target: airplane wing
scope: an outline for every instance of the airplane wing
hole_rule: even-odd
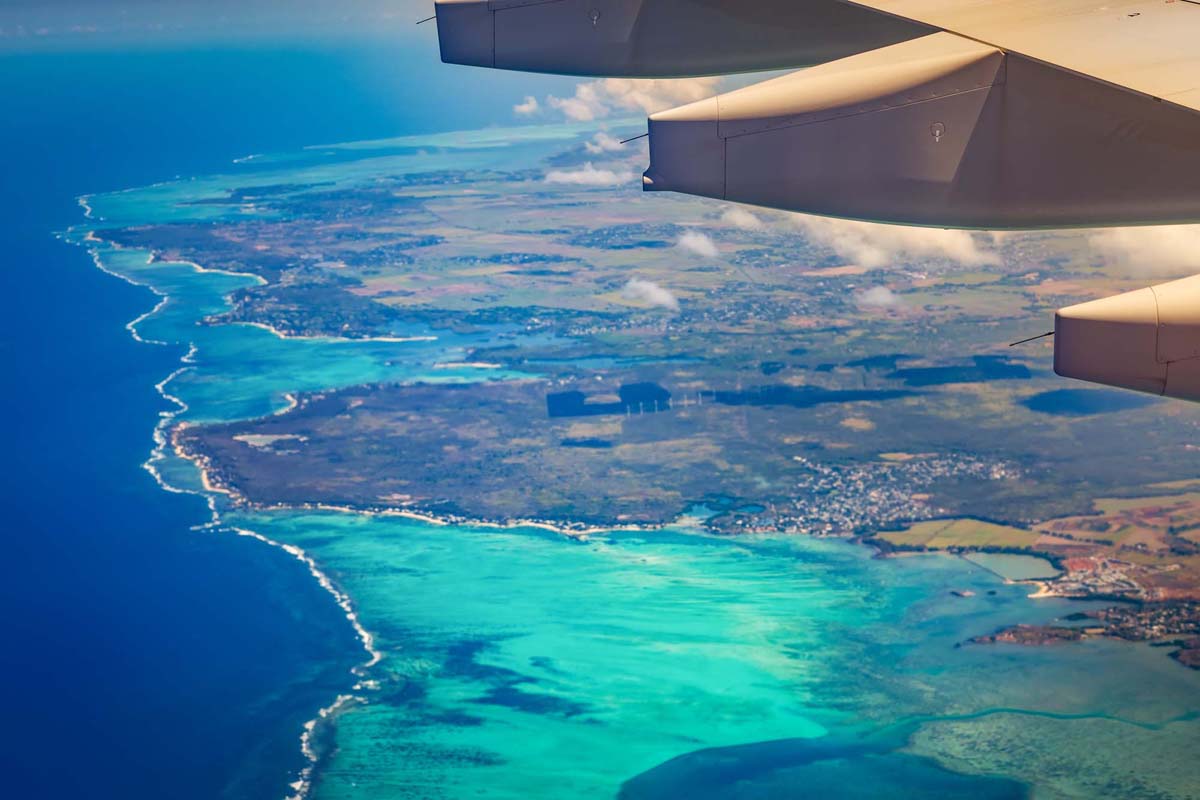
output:
[[[643,183],[647,191],[677,191],[802,212],[895,223],[993,229],[1200,222],[1200,3],[1186,0],[968,0],[441,0],[436,4],[443,60],[499,68],[600,75],[691,75],[818,64],[813,68],[650,117],[651,163]]]
[[[850,0],[851,4],[949,32],[1017,54],[1053,67],[1139,94],[1200,111],[1200,4],[1191,0],[1110,0],[1101,4],[1092,0],[880,0],[874,1]]]
[[[438,20],[443,60],[491,67],[592,75],[675,76],[808,66],[791,74],[649,116],[650,163],[642,182],[647,191],[674,191],[793,211],[880,222],[980,229],[1018,229],[1200,222],[1200,0],[438,0]],[[1199,277],[1061,311],[1056,318],[1056,368],[1062,375],[1200,401],[1200,309]]]
[[[576,75],[634,77],[680,77],[810,66],[933,32],[928,26],[837,0],[436,0],[436,9],[442,61],[491,68]]]
[[[1102,7],[1086,0],[859,0],[855,5],[940,30],[650,117],[652,164],[645,177],[647,190],[674,190],[797,211],[896,223],[990,229],[1200,222],[1200,4],[1168,0],[1119,0]]]

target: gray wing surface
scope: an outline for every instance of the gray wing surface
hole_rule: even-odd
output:
[[[650,164],[642,180],[647,191],[673,191],[793,211],[862,220],[958,228],[1019,229],[1200,222],[1200,2],[1193,0],[785,0],[439,0],[436,6],[444,61],[566,74],[661,77],[796,67],[809,68],[649,117]],[[1065,376],[1200,401],[1200,276],[1062,310],[1056,316],[1055,369]]]

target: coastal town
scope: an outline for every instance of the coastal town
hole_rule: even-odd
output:
[[[923,454],[887,453],[876,461],[852,464],[824,463],[807,456],[792,456],[799,470],[792,496],[756,513],[741,515],[729,521],[730,532],[777,532],[824,536],[847,536],[880,529],[897,523],[933,518],[945,513],[928,492],[931,487],[953,480],[1000,481],[1020,479],[1020,470],[1013,464],[961,454]]]
[[[972,643],[1042,645],[1102,637],[1169,647],[1171,656],[1186,666],[1200,669],[1200,585],[1194,539],[1200,504],[1196,494],[1181,494],[1097,499],[1090,514],[1053,519],[1020,527],[975,520],[939,520],[915,523],[868,538],[885,552],[947,552],[965,554],[982,551],[1035,555],[1049,560],[1057,569],[1057,576],[1025,581],[1035,590],[1032,596],[1120,603],[1104,609],[1075,613],[1049,626],[1020,624],[972,639]],[[1159,488],[1181,490],[1192,489],[1191,481]]]

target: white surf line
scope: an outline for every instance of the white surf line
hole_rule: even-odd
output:
[[[164,346],[171,346],[168,342],[142,337],[136,329],[139,324],[158,312],[167,305],[169,298],[167,294],[149,283],[138,280],[109,268],[103,262],[100,250],[96,248],[89,248],[89,252],[97,269],[109,275],[124,281],[131,285],[147,289],[160,299],[157,304],[150,310],[140,315],[125,325],[125,329],[130,332],[133,339],[140,343]]]
[[[96,235],[95,230],[88,230],[83,240],[97,246],[89,249],[94,259],[98,257],[100,246],[114,251],[133,250],[143,250],[147,252],[146,265],[160,265],[178,264],[186,266],[199,273],[214,274],[248,278],[253,280],[260,285],[265,285],[269,282],[261,276],[250,272],[205,267],[197,262],[185,259],[173,259],[164,257],[155,251],[139,247],[130,248],[122,244],[101,239]],[[98,264],[101,270],[134,285],[155,289],[150,284],[136,280]],[[85,218],[94,219],[92,207],[88,203],[89,196],[77,197],[77,202],[84,208]],[[78,230],[81,226],[77,226],[71,230]]]
[[[294,794],[286,796],[285,800],[305,800],[312,787],[312,775],[316,766],[321,758],[311,743],[317,726],[320,722],[337,714],[352,703],[362,702],[362,698],[352,695],[339,695],[335,701],[330,706],[320,709],[318,716],[306,722],[301,737],[301,750],[310,763],[302,769],[297,780],[289,784]]]
[[[345,613],[346,619],[350,622],[369,657],[366,662],[355,668],[354,674],[362,676],[366,670],[378,664],[383,658],[383,653],[376,649],[374,637],[362,624],[354,608],[350,597],[336,585],[318,565],[315,559],[299,546],[276,541],[265,535],[245,528],[231,527],[232,531],[238,535],[248,537],[283,550],[307,566],[311,574],[318,582],[320,586],[333,596],[338,605]]]
[[[303,563],[322,588],[332,596],[351,624],[368,655],[368,660],[352,669],[352,673],[361,679],[353,686],[353,691],[359,692],[369,687],[369,681],[361,680],[369,670],[383,659],[383,653],[375,647],[374,636],[362,625],[349,595],[342,591],[318,565],[314,558],[298,546],[279,542],[258,532],[243,528],[231,527],[231,531],[238,535],[251,538],[273,547],[281,549]],[[310,791],[312,774],[320,759],[313,745],[313,738],[318,725],[353,704],[366,702],[365,698],[357,694],[341,694],[329,705],[319,710],[316,716],[305,723],[300,739],[301,751],[309,763],[303,768],[297,780],[289,785],[294,793],[285,800],[304,800]]]
[[[194,369],[196,345],[192,342],[187,353],[181,358],[182,366],[154,386],[163,398],[176,405],[176,409],[159,412],[160,419],[153,432],[154,448],[142,466],[155,480],[161,489],[170,493],[203,497],[210,512],[210,520],[206,523],[193,526],[193,530],[211,529],[217,526],[220,520],[215,496],[222,490],[210,485],[207,474],[201,466],[187,457],[178,456],[200,470],[203,489],[198,490],[180,487],[169,482],[159,468],[159,464],[168,459],[175,450],[169,435],[175,425],[177,418],[189,410],[188,404],[179,397],[169,392],[166,387],[170,382],[183,373]]]
[[[166,306],[170,299],[168,294],[147,281],[138,280],[123,273],[115,271],[103,263],[101,247],[87,248],[96,267],[103,272],[135,286],[147,289],[161,299],[153,308],[126,324],[126,328],[137,342],[170,347],[171,343],[142,337],[136,329],[140,323],[153,316]],[[147,265],[162,264],[181,264],[201,273],[221,274],[231,276],[252,278],[261,285],[267,283],[265,279],[251,273],[206,268],[194,262],[183,260],[159,260],[154,252],[149,250],[146,261]],[[101,241],[95,236],[93,231],[89,231],[83,241],[104,245],[105,249],[116,250],[129,249],[120,245]]]
[[[171,493],[203,495],[203,493],[175,486],[167,481],[159,469],[159,464],[168,458],[168,448],[170,443],[168,434],[176,419],[190,408],[187,403],[167,390],[167,385],[180,375],[194,369],[194,357],[197,351],[196,345],[191,343],[188,351],[181,359],[182,365],[154,386],[160,396],[176,406],[173,410],[164,410],[159,413],[160,420],[153,430],[154,449],[142,466],[156,481],[162,489]],[[215,517],[216,512],[214,505],[209,503]]]
[[[585,543],[592,536],[614,533],[651,533],[677,527],[687,529],[687,522],[692,519],[683,514],[675,520],[659,524],[636,524],[622,523],[600,526],[582,523],[561,523],[553,521],[521,518],[499,521],[460,516],[441,516],[411,508],[391,507],[362,508],[317,502],[297,503],[251,504],[253,510],[267,512],[279,511],[286,512],[311,511],[342,514],[372,518],[401,518],[437,527],[457,526],[461,527],[507,531],[522,529],[534,529],[546,531]]]
[[[197,273],[216,274],[237,277],[243,277],[253,279],[259,285],[265,285],[269,282],[265,278],[253,273],[231,270],[204,267],[200,264],[186,259],[172,259],[160,257],[157,253],[151,251],[146,263],[150,265],[160,264],[165,265],[178,264],[187,266]]]
[[[205,498],[211,515],[209,523],[195,527],[214,529],[221,523],[216,500],[217,488],[212,486],[202,465],[189,458],[201,475],[203,490],[195,490],[174,486],[163,475],[158,465],[168,457],[169,433],[178,417],[190,409],[186,401],[166,389],[169,383],[181,374],[194,369],[197,346],[189,341],[189,349],[181,359],[181,366],[154,386],[162,397],[175,405],[175,409],[160,412],[160,419],[153,432],[154,448],[142,466],[163,490],[171,493],[197,495]],[[363,679],[369,669],[381,661],[384,655],[375,648],[373,635],[363,626],[348,595],[341,591],[302,548],[278,542],[254,531],[232,528],[234,532],[283,550],[305,564],[320,586],[328,592],[345,614],[368,655],[367,661],[353,668],[352,673],[360,678],[351,689],[356,692],[370,688],[373,682]],[[351,704],[366,701],[361,695],[341,694],[329,705],[319,710],[317,716],[305,723],[301,738],[301,751],[309,763],[303,768],[298,779],[289,785],[293,792],[286,800],[304,800],[310,791],[312,774],[320,758],[313,746],[313,737],[318,724]],[[169,300],[169,295],[154,286],[110,269],[102,262],[100,247],[89,247],[89,252],[95,266],[103,272],[133,285],[148,289],[161,299],[153,308],[124,326],[136,342],[170,347],[170,343],[142,337],[136,329],[137,325],[163,308]],[[248,275],[266,284],[260,276],[219,270],[208,270],[195,263],[165,261],[161,263],[185,263],[198,272],[220,272],[233,275]],[[286,392],[287,406],[276,413],[285,413],[296,407],[298,400],[295,394]],[[90,219],[92,210],[84,196],[77,199]],[[99,244],[100,240],[90,230],[84,240]],[[148,265],[156,262],[152,251],[147,258]],[[107,243],[112,250],[123,248]]]
[[[182,365],[154,386],[159,395],[175,406],[175,410],[166,410],[159,412],[160,419],[152,434],[155,446],[142,466],[154,479],[161,489],[170,493],[205,496],[214,522],[217,517],[217,511],[212,497],[204,493],[175,486],[167,481],[159,468],[159,464],[166,459],[169,442],[168,432],[175,420],[190,407],[179,397],[167,391],[167,385],[178,376],[194,368],[197,347],[194,342],[189,342],[188,351],[180,358]],[[140,343],[171,347],[170,343],[141,336],[137,329],[139,324],[165,307],[170,298],[167,294],[147,282],[140,281],[110,268],[103,263],[101,247],[89,247],[88,251],[96,268],[105,273],[131,285],[150,290],[160,299],[153,308],[126,324],[125,328],[134,340]],[[90,195],[83,195],[76,199],[89,219],[94,219],[93,209],[89,203]],[[83,241],[102,244],[93,231],[89,231]],[[102,243],[112,249],[122,249],[117,246]],[[153,257],[151,253],[149,264]]]

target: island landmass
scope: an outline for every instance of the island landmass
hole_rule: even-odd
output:
[[[964,266],[945,252],[901,252],[886,263],[861,247],[851,259],[837,243],[763,211],[731,217],[720,207],[690,198],[656,198],[652,213],[639,193],[547,185],[546,169],[575,170],[596,157],[585,144],[573,144],[535,166],[399,172],[359,184],[284,182],[249,185],[189,203],[254,213],[210,220],[99,227],[90,235],[105,246],[150,250],[155,260],[252,275],[258,283],[235,290],[205,325],[254,324],[284,336],[411,342],[444,339],[457,349],[429,369],[467,366],[499,373],[499,379],[379,383],[300,393],[284,412],[238,422],[176,423],[166,434],[177,453],[201,465],[207,486],[248,508],[325,507],[507,525],[522,520],[574,534],[620,526],[665,526],[686,518],[713,535],[784,533],[859,538],[884,552],[1014,552],[1046,557],[1063,572],[1037,584],[1045,595],[1124,603],[1092,626],[1120,639],[1190,641],[1200,587],[1200,481],[1193,480],[1195,409],[1120,392],[1063,387],[1048,370],[1044,344],[1016,351],[1005,346],[1065,304],[1134,286],[1088,251],[1085,234],[1018,233],[993,242],[994,253]],[[992,634],[994,641],[1070,640],[1076,627]],[[1190,643],[1176,657],[1194,666]]]

